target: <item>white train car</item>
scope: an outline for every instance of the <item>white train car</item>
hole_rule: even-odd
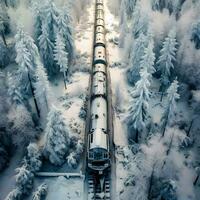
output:
[[[102,96],[102,97],[106,98],[107,95],[106,76],[105,74],[101,72],[98,72],[94,74],[93,77],[92,92],[92,98],[94,98],[98,96]]]

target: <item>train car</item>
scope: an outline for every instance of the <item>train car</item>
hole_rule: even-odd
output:
[[[92,98],[94,98],[98,96],[100,96],[106,98],[107,94],[107,88],[106,84],[107,80],[106,81],[106,76],[105,74],[101,72],[98,72],[94,74],[93,77],[92,92]]]
[[[106,75],[106,65],[104,64],[95,64],[93,67],[93,75],[98,72],[102,72],[103,73]]]
[[[95,131],[91,134],[89,134],[88,145],[88,166],[91,170],[95,171],[100,174],[102,174],[104,170],[105,170],[109,167],[110,163],[109,152],[109,138],[107,134],[105,133],[100,129],[95,129]]]
[[[96,26],[100,26],[104,27],[104,20],[102,19],[97,19],[96,22]]]
[[[90,133],[94,132],[96,128],[97,129],[101,129],[103,132],[107,133],[107,101],[102,97],[97,97],[93,99],[91,103],[91,109],[90,126]]]
[[[106,58],[106,51],[104,46],[96,46],[94,52],[94,63],[92,64],[98,64],[99,63],[106,64],[107,63]]]
[[[97,46],[101,46],[105,47],[105,35],[102,33],[96,33],[95,41],[94,46],[96,47]]]
[[[102,10],[98,10],[96,15],[96,19],[104,19],[104,14]]]
[[[103,0],[97,0],[96,2],[97,6],[99,4],[103,5]]]
[[[97,4],[96,9],[96,11],[100,10],[104,11],[104,7],[103,4]]]
[[[95,33],[98,34],[96,33],[101,33],[105,34],[105,30],[103,26],[97,26],[96,29]]]

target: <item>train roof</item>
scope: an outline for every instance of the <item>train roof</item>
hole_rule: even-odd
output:
[[[90,145],[90,149],[99,148],[107,149],[108,148],[107,145],[107,134],[106,134],[100,129],[95,129],[95,131],[90,135],[94,138],[93,139]]]

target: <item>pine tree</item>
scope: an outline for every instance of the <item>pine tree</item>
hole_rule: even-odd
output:
[[[192,25],[191,42],[192,41],[193,41],[195,45],[196,50],[197,49],[200,49],[200,18],[197,22]]]
[[[1,12],[1,9],[0,12],[0,33],[5,46],[7,47],[7,44],[5,36],[5,22]]]
[[[34,85],[35,89],[35,96],[37,100],[39,109],[42,116],[46,118],[45,116],[46,116],[49,111],[50,106],[50,102],[51,94],[49,83],[47,75],[43,66],[41,64],[37,66],[36,71],[36,81]]]
[[[146,34],[148,30],[149,24],[149,17],[146,15],[148,14],[142,13],[140,2],[139,1],[136,5],[133,15],[133,19],[131,27],[132,30],[131,31],[134,38],[138,38],[141,33]]]
[[[19,29],[15,37],[16,42],[15,46],[16,52],[16,61],[19,67],[19,69],[18,71],[20,75],[20,79],[21,85],[24,85],[24,88],[25,94],[28,94],[29,88],[30,88],[34,101],[38,116],[39,116],[39,112],[36,100],[35,100],[33,84],[34,82],[35,73],[34,75],[36,65],[38,61],[38,51],[36,46],[34,43],[32,38],[25,33],[24,33],[22,29]]]
[[[38,39],[39,37],[42,33],[42,22],[44,21],[44,17],[42,11],[42,6],[38,1],[34,1],[33,0],[32,5],[34,16],[34,37],[37,44],[38,46]]]
[[[131,18],[133,14],[136,3],[137,0],[124,0],[125,4],[126,13],[129,18]]]
[[[67,152],[68,152],[69,140],[69,133],[64,121],[64,119],[61,112],[55,108],[53,107],[49,113],[48,116],[48,122],[45,131],[45,140],[44,153],[51,163],[55,165],[60,165],[64,162],[64,158]]]
[[[17,7],[18,3],[19,5],[19,0],[6,0],[8,6],[13,7],[13,8]]]
[[[161,50],[161,54],[158,60],[157,65],[159,66],[159,70],[161,73],[161,80],[160,78],[161,84],[160,91],[162,92],[161,99],[162,101],[163,94],[167,87],[169,86],[171,77],[171,72],[173,68],[174,70],[174,63],[176,60],[176,55],[177,47],[176,49],[177,44],[176,39],[176,33],[174,29],[172,29],[169,33],[164,42],[163,41],[163,46]]]
[[[21,93],[20,86],[17,82],[18,81],[14,78],[12,76],[9,72],[8,75],[8,93],[10,100],[11,104],[20,105],[20,104],[24,104],[24,99]]]
[[[47,29],[48,27],[46,23],[42,24],[42,34],[38,37],[40,53],[43,59],[44,65],[47,70],[48,74],[51,76],[56,73],[57,73],[57,69],[56,69],[53,57],[53,51],[54,45],[50,39],[49,38],[49,34]]]
[[[47,184],[43,183],[45,184],[41,184],[34,193],[33,196],[32,200],[40,200],[44,199],[45,195],[46,196],[48,188]]]
[[[17,188],[19,187],[16,188],[10,192],[6,198],[4,199],[7,200],[20,200],[22,195],[21,190],[21,188]]]
[[[139,37],[134,41],[133,46],[131,52],[130,61],[129,65],[130,67],[127,71],[127,78],[129,82],[129,83],[133,84],[139,80],[140,76],[139,71],[140,73],[140,63],[142,58],[144,54],[144,50],[147,46],[146,36],[142,33],[141,33]]]
[[[67,162],[69,166],[69,167],[74,168],[78,167],[77,166],[76,154],[73,152],[72,152],[68,155],[67,160]]]
[[[36,143],[30,143],[27,148],[28,153],[27,154],[27,158],[28,164],[30,168],[31,172],[35,173],[35,172],[39,171],[42,165],[41,157],[41,153]]]
[[[58,26],[57,22],[58,10],[53,0],[45,0],[44,2],[44,6],[42,7],[43,11],[42,10],[43,14],[44,18],[45,18],[43,24],[44,22],[47,26],[47,31],[49,38],[49,39],[53,44],[55,41],[57,29],[57,24]]]
[[[150,75],[146,68],[142,69],[141,69],[140,73],[141,79],[137,82],[135,87],[131,95],[133,98],[133,100],[131,102],[131,106],[129,110],[128,121],[128,125],[131,131],[133,131],[133,129],[136,133],[135,137],[135,141],[138,142],[139,138],[139,134],[143,128],[144,127],[146,126],[146,122],[148,115],[148,105],[150,92],[149,91],[150,83],[149,78],[150,80]]]
[[[66,5],[63,10],[60,11],[58,16],[57,19],[58,28],[59,32],[62,36],[63,37],[66,49],[66,50],[68,53],[68,57],[70,62],[74,59],[75,55],[75,51],[74,40],[72,24],[72,18],[71,18],[69,9]]]
[[[174,112],[176,107],[176,102],[180,97],[178,93],[178,81],[175,79],[169,88],[168,87],[167,94],[167,104],[161,120],[162,124],[162,138],[165,134],[165,132],[168,124],[172,119],[173,121],[174,116]]]
[[[28,170],[26,165],[24,165],[21,167],[16,169],[17,175],[16,173],[15,179],[16,177],[16,186],[19,188],[21,188],[21,192],[24,194],[28,194],[28,193],[33,186],[33,180],[34,176],[33,173],[32,173]]]
[[[153,42],[150,42],[147,47],[147,48],[144,49],[144,56],[143,54],[140,64],[140,68],[143,69],[141,68],[146,68],[149,74],[152,75],[156,71],[154,67],[155,55],[155,53],[153,51]]]
[[[66,85],[68,73],[68,53],[66,52],[65,45],[63,41],[63,36],[58,33],[56,38],[56,42],[54,52],[54,58],[58,65],[60,69],[60,73],[61,72],[63,73],[65,88],[66,90],[67,86]]]

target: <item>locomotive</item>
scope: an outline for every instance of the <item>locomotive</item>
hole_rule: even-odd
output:
[[[108,87],[107,82],[107,70],[106,47],[105,33],[104,16],[104,9],[103,0],[96,0],[96,10],[95,23],[94,46],[93,59],[92,72],[91,93],[90,122],[90,127],[87,140],[88,140],[87,155],[87,161],[89,170],[91,170],[96,173],[101,174],[110,167],[109,133],[108,130],[108,103],[107,94],[108,96],[107,87]]]

